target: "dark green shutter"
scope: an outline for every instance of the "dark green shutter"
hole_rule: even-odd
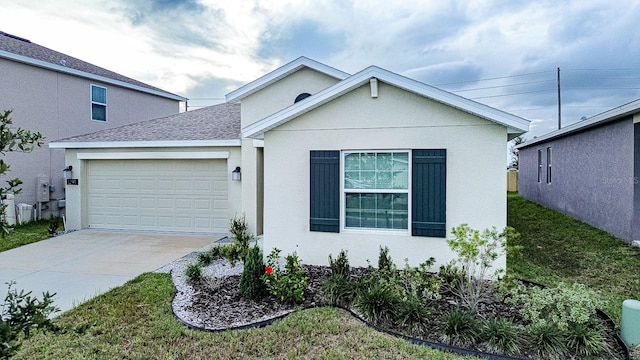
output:
[[[446,237],[446,150],[441,149],[437,150],[412,150],[412,227],[411,232],[413,236],[438,237]]]
[[[311,151],[310,156],[310,230],[321,232],[339,232],[340,196],[340,151]]]

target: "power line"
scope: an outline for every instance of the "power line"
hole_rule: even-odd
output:
[[[554,72],[554,70],[547,70],[549,71],[544,71],[528,73],[519,74],[497,77],[480,79],[464,81],[453,82],[447,83],[436,84],[433,86],[442,86],[460,84],[465,83],[469,83],[483,81],[487,81],[494,80],[511,78],[516,77],[520,77],[540,74]]]

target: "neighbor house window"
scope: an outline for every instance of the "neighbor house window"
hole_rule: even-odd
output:
[[[546,150],[547,173],[547,177],[546,181],[548,185],[551,183],[552,175],[552,151],[551,147],[547,147]]]
[[[537,181],[540,182],[542,181],[542,173],[543,165],[542,160],[543,162],[542,150],[538,150],[537,153],[538,156],[537,161]]]
[[[436,237],[446,237],[446,149],[415,149],[403,151],[363,151],[311,150],[310,158],[310,231],[339,233],[342,229],[403,230],[413,236]]]
[[[106,121],[107,95],[107,88],[95,85],[91,85],[91,108],[92,120],[102,121]]]
[[[409,152],[344,152],[344,194],[345,228],[394,229],[408,230],[409,178]]]

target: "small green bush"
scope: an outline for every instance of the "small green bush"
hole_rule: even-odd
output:
[[[569,351],[573,354],[588,358],[598,355],[610,355],[610,349],[603,334],[603,330],[597,324],[594,323],[590,324],[572,324],[569,328],[566,334],[566,344]]]
[[[242,248],[235,243],[228,243],[230,244],[225,244],[217,247],[219,255],[224,258],[233,266],[235,266],[236,262],[242,260],[244,256],[243,255],[244,252]]]
[[[497,352],[512,355],[517,355],[521,349],[521,334],[522,328],[516,325],[508,319],[502,318],[492,318],[484,322],[481,336],[483,341],[486,342],[488,349],[493,352]]]
[[[393,324],[398,317],[397,310],[402,300],[398,292],[385,281],[378,281],[371,284],[365,288],[361,289],[354,301],[354,307],[360,313],[369,321],[375,324],[385,325]]]
[[[211,252],[210,251],[206,251],[198,254],[198,260],[201,264],[205,266],[210,264],[213,260],[214,258]]]
[[[571,324],[586,324],[590,322],[596,309],[602,307],[605,303],[599,298],[598,294],[584,285],[560,283],[555,287],[546,288],[528,287],[521,285],[513,289],[511,298],[507,297],[505,300],[512,305],[520,309],[520,313],[523,319],[535,324],[544,324],[549,323],[563,330],[567,330]]]
[[[431,300],[441,298],[440,294],[441,282],[438,278],[434,277],[432,272],[430,271],[431,267],[435,263],[435,259],[432,257],[416,267],[411,267],[408,262],[408,259],[405,259],[405,266],[401,273],[401,278],[404,295],[402,296],[406,299],[417,298],[424,302]]]
[[[527,327],[527,331],[529,347],[541,358],[556,359],[565,359],[568,352],[567,346],[565,344],[566,332],[549,323],[539,323],[537,324],[533,324]]]
[[[202,279],[202,265],[200,262],[196,262],[188,265],[185,271],[185,274],[187,278],[187,282],[192,283],[196,282]]]
[[[385,248],[380,247],[380,250],[378,262],[378,270],[381,276],[388,279],[390,276],[396,276],[397,268],[389,255],[389,251],[388,247],[383,247]]]
[[[265,271],[265,266],[263,260],[262,252],[257,245],[249,249],[244,261],[244,268],[240,280],[239,288],[241,297],[248,299],[256,299],[263,295],[265,291],[265,287],[261,278]]]
[[[53,298],[56,294],[44,293],[42,300],[31,296],[31,292],[17,291],[11,287],[15,284],[12,281],[9,285],[8,291],[0,310],[0,359],[7,359],[14,355],[16,351],[20,348],[22,338],[29,338],[34,330],[58,332],[60,329],[48,318],[52,314],[60,310],[53,305]]]
[[[401,300],[396,311],[396,321],[400,327],[404,328],[410,331],[417,329],[421,325],[427,322],[430,318],[432,311],[432,309],[424,303],[422,299],[412,295]]]
[[[441,316],[438,321],[438,325],[439,329],[442,333],[443,341],[451,345],[458,346],[468,346],[477,342],[481,335],[482,327],[480,322],[474,313],[470,313],[458,308],[454,308],[449,312]]]
[[[331,275],[322,285],[322,291],[323,301],[328,304],[349,307],[353,301],[357,293],[357,284],[353,282],[347,277],[341,274],[337,274],[335,275]]]
[[[460,268],[465,274],[464,280],[456,284],[452,290],[460,299],[462,304],[470,311],[477,313],[478,305],[488,297],[497,283],[485,280],[491,278],[498,278],[502,272],[493,270],[492,266],[499,256],[506,252],[508,243],[512,243],[514,238],[519,236],[513,228],[507,227],[500,233],[494,228],[481,231],[470,228],[466,223],[452,229],[453,238],[447,240],[450,249],[458,255],[453,264]]]
[[[350,266],[346,251],[342,249],[335,261],[330,253],[329,258],[329,265],[331,272],[331,276],[338,275],[343,276],[348,278],[350,274]]]
[[[244,257],[249,249],[250,240],[255,236],[249,231],[249,227],[246,221],[244,213],[242,217],[235,217],[230,220],[230,232],[233,239],[237,245],[242,259]]]
[[[261,278],[265,284],[268,291],[282,302],[289,303],[300,303],[304,301],[306,288],[308,283],[308,278],[304,269],[300,264],[300,260],[295,253],[286,256],[285,261],[285,268],[283,271],[279,265],[279,255],[281,250],[274,248],[267,258],[267,264],[264,269],[264,273]]]

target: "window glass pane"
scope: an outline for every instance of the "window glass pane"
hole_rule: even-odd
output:
[[[360,176],[359,189],[375,189],[376,172],[374,171],[361,171]]]
[[[106,121],[106,106],[102,105],[94,104],[92,104],[92,119],[95,120]]]
[[[345,193],[345,226],[354,228],[391,229],[408,229],[408,192],[404,191],[400,193],[391,192],[376,192],[380,190],[408,190],[409,158],[408,152],[388,152],[370,153],[346,153],[344,160],[344,189],[361,189],[366,192],[354,193]]]
[[[391,170],[392,168],[392,154],[390,153],[378,153],[376,159],[376,169],[379,170]]]
[[[358,171],[345,171],[345,183],[344,185],[346,189],[356,189],[360,188],[360,172]]]
[[[345,156],[345,171],[361,170],[360,169],[360,154],[358,153],[350,153]]]
[[[360,166],[361,170],[375,170],[376,164],[376,154],[374,153],[362,153],[360,157]]]
[[[376,184],[375,188],[378,189],[389,189],[393,188],[392,183],[392,172],[390,171],[378,171],[376,174]]]
[[[92,101],[100,103],[105,104],[107,103],[106,98],[106,88],[95,86],[91,86]]]

